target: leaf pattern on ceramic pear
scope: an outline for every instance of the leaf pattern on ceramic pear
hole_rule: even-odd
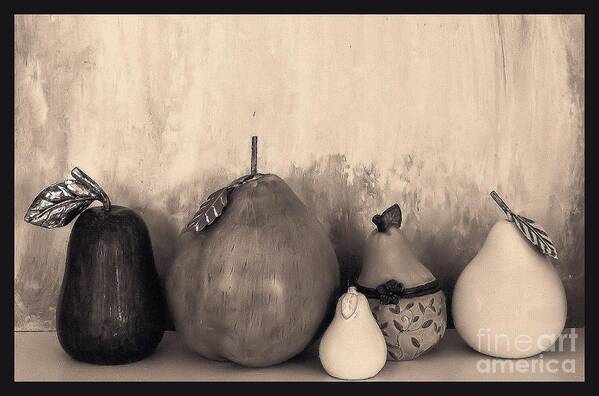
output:
[[[430,319],[428,320],[422,324],[422,328],[427,328],[434,322],[432,321],[434,320]]]
[[[411,337],[411,338],[412,346],[413,344],[416,348],[420,348],[420,343],[416,337]]]
[[[403,353],[398,353],[394,351],[390,350],[388,350],[388,354],[391,358],[391,360],[395,360],[397,361],[402,360],[403,356]],[[400,352],[402,351],[400,350],[399,350]]]
[[[403,327],[397,320],[393,320],[394,327],[401,332],[404,331]]]
[[[446,324],[445,300],[443,292],[439,291],[432,295],[402,299],[396,304],[379,305],[374,299],[368,299],[372,302],[371,307],[375,307],[380,325],[387,324],[382,330],[388,347],[388,360],[409,360],[414,359],[437,344],[443,335]]]
[[[401,310],[400,309],[399,304],[395,304],[397,305],[389,305],[389,311],[395,314],[399,314]]]

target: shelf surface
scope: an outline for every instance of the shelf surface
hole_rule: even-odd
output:
[[[315,344],[301,355],[283,364],[266,368],[247,368],[231,363],[207,360],[187,350],[175,332],[167,332],[154,354],[142,361],[118,366],[100,366],[77,362],[64,353],[60,346],[55,332],[14,332],[15,360],[14,381],[336,381],[321,368]],[[416,360],[403,362],[388,362],[383,369],[372,381],[584,381],[584,329],[575,329],[577,335],[574,352],[570,346],[570,339],[565,339],[563,352],[547,352],[528,359],[514,360],[495,359],[478,353],[467,346],[454,329],[448,329],[439,345]]]

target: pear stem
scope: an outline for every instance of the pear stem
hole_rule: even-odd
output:
[[[377,214],[378,215],[373,216],[372,221],[376,226],[379,233],[380,232],[385,232],[387,228],[387,227],[384,221],[383,220],[382,216]]]
[[[505,213],[508,217],[509,218],[511,218],[511,211],[509,207],[507,205],[495,191],[491,191],[490,195],[497,204]]]
[[[381,215],[377,214],[373,216],[372,221],[377,227],[378,232],[386,232],[389,227],[393,226],[399,228],[401,227],[402,220],[402,216],[401,209],[397,203],[390,207],[385,210]]]
[[[111,202],[108,196],[99,184],[77,167],[72,169],[71,174],[76,180],[85,185],[90,189],[100,195],[102,204],[105,211],[111,211]]]
[[[254,175],[257,173],[257,136],[252,136],[251,143],[251,174]]]

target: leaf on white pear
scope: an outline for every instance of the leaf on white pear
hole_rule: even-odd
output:
[[[511,210],[494,190],[490,195],[507,216],[507,220],[514,223],[518,229],[527,239],[531,243],[543,254],[556,259],[558,258],[556,248],[544,229],[532,220],[524,216],[513,213]]]
[[[533,221],[521,216],[513,214],[513,220],[518,228],[533,245],[537,246],[542,253],[556,259],[558,258],[556,248],[544,229],[539,225]]]

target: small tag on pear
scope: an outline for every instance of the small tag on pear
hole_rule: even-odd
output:
[[[358,302],[358,298],[357,294],[353,293],[350,291],[342,296],[341,305],[341,313],[344,319],[349,319],[355,312],[357,308]]]

